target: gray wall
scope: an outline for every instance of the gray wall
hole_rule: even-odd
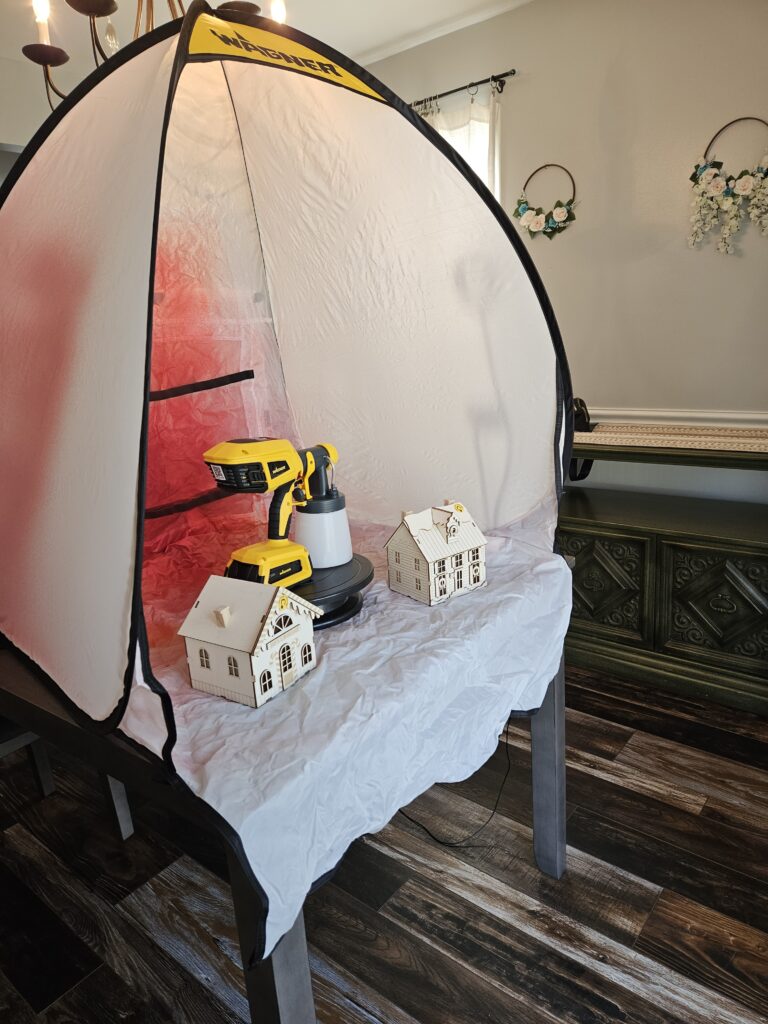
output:
[[[0,184],[4,180],[14,163],[18,155],[18,153],[4,149],[0,145]]]
[[[703,252],[691,252],[686,244],[690,212],[689,173],[713,132],[731,118],[752,112],[767,117],[768,69],[763,47],[768,34],[768,4],[763,0],[733,0],[727,17],[739,30],[725,32],[717,0],[535,0],[526,6],[372,64],[371,71],[409,101],[513,66],[520,70],[503,95],[502,148],[503,206],[511,212],[526,176],[538,165],[553,160],[571,168],[578,185],[577,221],[561,238],[526,241],[549,292],[564,335],[576,391],[594,409],[647,416],[686,413],[697,422],[768,423],[768,243],[751,224],[743,231],[740,256],[721,257],[710,243]],[[595,469],[593,482],[768,501],[767,474],[604,465]],[[735,172],[756,161],[768,147],[768,129],[746,124],[732,129],[717,152]],[[537,206],[567,198],[565,181],[550,170],[539,175],[529,191]]]

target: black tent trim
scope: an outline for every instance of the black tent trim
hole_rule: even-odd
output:
[[[178,41],[170,76],[161,131],[155,189],[148,284],[143,405],[140,435],[136,535],[132,600],[132,630],[137,630],[144,681],[159,698],[167,731],[167,735],[162,751],[163,760],[170,771],[176,773],[171,753],[177,738],[175,719],[171,698],[164,686],[157,680],[152,669],[142,595],[143,556],[148,458],[148,439],[154,307],[154,294],[162,187],[168,131],[177,87],[186,59],[189,41],[194,23],[200,11],[199,0],[194,1],[180,25]],[[120,721],[129,701],[133,672],[130,677],[126,676],[124,693],[121,701],[123,708]]]
[[[235,490],[211,489],[184,500],[151,507],[146,509],[144,516],[145,520],[153,520],[180,513],[237,495],[241,493]]]
[[[163,401],[196,393],[220,388],[254,378],[256,373],[251,369],[235,372],[230,374],[204,380],[192,382],[185,385],[180,385],[154,391],[150,391],[149,398],[151,402]]]

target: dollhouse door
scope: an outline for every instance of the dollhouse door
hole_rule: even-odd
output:
[[[296,656],[291,644],[285,642],[280,648],[278,655],[283,689],[287,688],[296,680]]]

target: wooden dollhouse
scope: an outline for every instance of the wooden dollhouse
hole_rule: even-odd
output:
[[[312,621],[322,614],[321,609],[286,589],[212,574],[178,632],[184,637],[191,684],[196,689],[254,707],[260,707],[278,693],[292,685],[315,666],[316,660]]]
[[[454,595],[476,589],[486,584],[485,537],[465,507],[461,503],[447,502],[443,506],[429,508],[420,512],[403,514],[401,523],[386,543],[389,587],[394,591],[431,605],[439,603]]]

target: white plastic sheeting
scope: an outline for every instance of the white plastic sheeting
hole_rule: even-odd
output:
[[[395,522],[400,510],[426,507],[459,494],[483,528],[504,524],[523,515],[554,490],[554,441],[557,410],[555,354],[543,312],[520,259],[490,210],[455,167],[396,110],[343,89],[317,87],[315,80],[241,62],[225,67],[240,125],[262,238],[279,344],[291,402],[303,442],[332,441],[342,454],[339,472],[352,514],[380,522]]]
[[[558,665],[571,607],[570,573],[561,557],[552,553],[549,510],[490,539],[487,550],[488,586],[431,608],[388,590],[382,547],[391,530],[371,527],[353,533],[356,549],[369,553],[376,565],[376,577],[359,618],[317,636],[318,666],[299,683],[264,706],[259,712],[190,689],[182,649],[170,642],[156,654],[164,666],[162,678],[172,697],[178,736],[173,755],[177,770],[193,791],[223,816],[238,832],[250,863],[269,900],[265,954],[292,925],[313,882],[335,867],[354,838],[383,827],[398,810],[436,782],[454,782],[473,774],[493,752],[510,710],[528,711],[539,706]],[[127,715],[122,728],[146,743],[147,722]]]

